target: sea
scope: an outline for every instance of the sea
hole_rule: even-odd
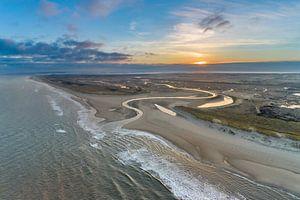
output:
[[[9,66],[1,66],[7,69],[1,71],[0,80],[0,200],[6,200],[75,199],[81,200],[104,199],[184,199],[188,200],[207,199],[299,199],[299,197],[282,189],[257,183],[247,178],[229,171],[221,170],[209,164],[199,162],[186,153],[162,138],[146,132],[141,131],[129,130],[122,128],[122,122],[100,123],[103,119],[95,118],[95,110],[82,104],[72,95],[43,83],[37,82],[30,79],[30,75],[58,73],[70,73],[72,68],[48,70],[49,65],[42,69],[34,67],[29,70],[27,65],[22,69]],[[88,74],[95,70],[99,74],[122,73],[152,73],[189,72],[189,70],[176,66],[174,70],[168,66],[163,66],[162,72],[153,69],[148,66],[143,69],[136,70],[137,66],[124,69],[119,66],[115,69],[87,69]],[[83,69],[75,67],[73,72],[81,75]],[[195,70],[193,66],[191,71]]]

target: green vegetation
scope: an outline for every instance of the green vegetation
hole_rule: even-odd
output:
[[[263,134],[270,136],[277,137],[286,137],[295,140],[300,140],[300,123],[298,122],[288,121],[260,116],[256,115],[255,108],[255,106],[250,107],[248,104],[245,112],[245,105],[238,105],[234,106],[220,109],[221,108],[207,109],[199,109],[181,106],[177,108],[183,111],[187,112],[200,119],[213,122],[217,120],[219,122],[224,125],[243,130],[248,131],[256,131]]]

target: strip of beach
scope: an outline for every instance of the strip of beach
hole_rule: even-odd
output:
[[[261,183],[282,188],[293,193],[300,194],[300,156],[299,152],[284,150],[272,147],[255,142],[247,140],[236,135],[226,134],[220,130],[211,126],[211,122],[202,121],[176,111],[175,106],[182,106],[193,105],[199,109],[205,109],[213,107],[231,106],[236,103],[232,98],[226,95],[222,95],[222,98],[214,99],[218,95],[210,91],[178,90],[181,88],[174,88],[168,87],[174,92],[168,93],[156,91],[148,93],[142,94],[125,95],[121,94],[116,95],[104,94],[92,94],[75,91],[65,88],[61,88],[81,98],[82,102],[85,102],[97,110],[96,116],[105,119],[102,123],[106,123],[128,119],[123,128],[144,131],[158,135],[169,141],[178,147],[191,155],[196,159],[202,162],[211,164],[221,169],[225,169],[244,176]],[[189,103],[185,100],[189,98]]]

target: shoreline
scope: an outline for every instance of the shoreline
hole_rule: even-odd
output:
[[[181,117],[173,117],[155,109],[151,105],[151,103],[139,101],[137,102],[138,108],[132,107],[136,109],[135,111],[139,110],[143,111],[139,118],[136,119],[137,115],[128,114],[129,110],[123,110],[122,114],[127,113],[126,117],[114,121],[129,120],[129,124],[125,124],[123,128],[145,131],[162,137],[173,144],[180,149],[182,149],[193,157],[201,162],[208,161],[219,167],[232,170],[243,175],[247,174],[264,183],[265,184],[270,185],[269,180],[273,175],[277,175],[279,168],[273,162],[268,163],[271,167],[266,170],[262,169],[264,165],[264,157],[258,154],[247,155],[246,150],[239,149],[236,153],[236,149],[231,149],[231,145],[238,143],[247,144],[247,149],[249,150],[258,148],[262,145],[254,144],[249,145],[250,141],[242,141],[243,139],[234,138],[234,142],[230,142],[234,136],[229,137],[225,134],[221,140],[225,138],[228,144],[225,144],[217,138],[221,135],[213,132],[217,130],[208,129],[204,127],[200,127],[212,133],[213,137],[198,132],[199,127],[191,122],[187,121]],[[111,101],[113,99],[117,96],[105,96],[107,99],[99,101],[99,97],[104,98],[103,95],[89,95],[79,94],[75,92],[70,93],[83,100],[78,103],[87,103],[88,105],[96,110],[95,117],[103,117],[107,112],[103,112],[103,107],[111,109],[109,105],[105,105],[105,100]],[[294,188],[300,180],[300,171],[294,170],[297,171],[296,178],[293,182],[285,181],[286,180],[293,180],[295,174],[290,175],[290,174],[283,173],[283,182],[280,182],[278,187],[288,188],[294,192],[300,194],[300,188]],[[256,166],[258,173],[250,170],[243,165],[235,166],[236,168],[228,167],[225,163],[235,163],[239,161],[244,162],[249,162]],[[128,104],[132,99],[127,100],[129,96],[123,96],[112,104],[124,103],[126,100]],[[268,150],[268,153],[275,155],[280,151],[263,146],[262,150]],[[258,156],[261,163],[257,162],[254,162],[243,159],[243,154],[255,160]],[[289,172],[290,169],[281,168],[285,172]],[[70,92],[64,88],[59,88],[68,93]],[[220,147],[217,149],[213,149],[209,146]],[[142,100],[150,97],[138,97]],[[275,178],[275,183],[281,180]],[[103,122],[107,123],[111,121],[104,120]],[[184,130],[187,135],[181,134]],[[285,160],[283,155],[280,159]],[[286,164],[283,160],[280,163]],[[240,144],[240,149],[244,146]],[[171,99],[177,97],[168,97]],[[273,153],[272,154],[272,150],[277,152]],[[205,142],[201,141],[205,138]],[[235,171],[237,167],[239,171]],[[300,161],[296,163],[300,164]],[[261,153],[265,151],[260,151]]]

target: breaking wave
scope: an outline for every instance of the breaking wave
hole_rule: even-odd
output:
[[[192,200],[203,200],[207,199],[214,200],[227,200],[240,199],[229,195],[219,190],[214,186],[209,184],[204,180],[200,177],[195,177],[188,171],[183,169],[178,166],[178,164],[171,161],[166,157],[161,156],[157,156],[150,152],[146,148],[142,148],[134,151],[127,150],[129,151],[120,152],[119,157],[124,164],[128,164],[138,163],[141,169],[148,172],[153,176],[161,180],[163,184],[171,190],[175,196],[181,199]]]

